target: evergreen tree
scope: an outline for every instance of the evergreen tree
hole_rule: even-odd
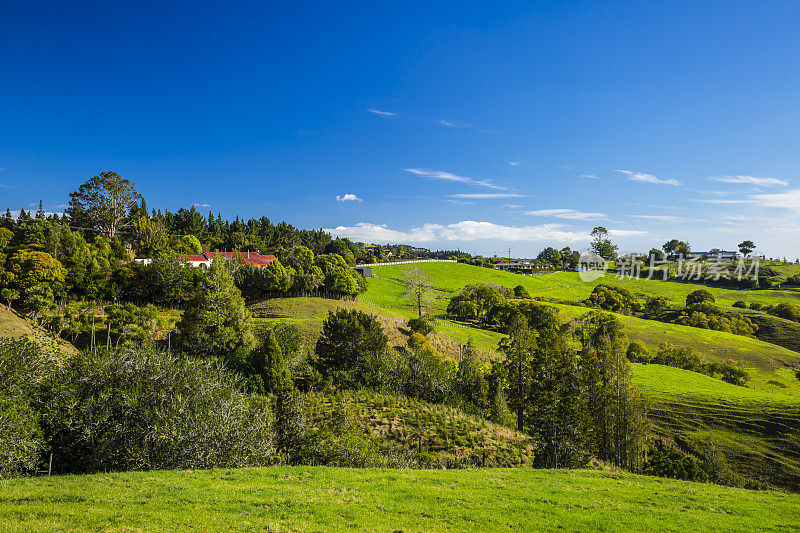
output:
[[[647,431],[646,415],[642,398],[631,384],[629,363],[626,354],[629,345],[622,323],[612,314],[595,311],[583,318],[581,325],[582,343],[581,359],[582,363],[582,378],[591,421],[590,437],[594,450],[598,457],[613,464],[635,471],[640,470],[643,464]]]
[[[488,390],[488,384],[484,376],[480,363],[479,355],[471,339],[463,349],[461,360],[458,365],[456,377],[456,384],[459,392],[463,398],[467,400],[480,409],[487,408]]]
[[[227,359],[236,357],[240,358],[255,344],[251,328],[251,319],[240,292],[235,286],[233,278],[224,261],[215,258],[208,273],[203,279],[200,291],[190,302],[178,326],[181,346],[184,351],[200,357],[218,356]]]
[[[270,329],[262,346],[255,350],[251,354],[251,365],[254,373],[260,376],[263,384],[263,393],[275,393],[287,381],[291,381],[291,375],[285,365],[283,354],[280,346],[272,329]]]

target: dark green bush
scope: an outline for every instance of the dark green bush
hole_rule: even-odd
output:
[[[739,300],[741,301],[736,301],[733,305],[733,307],[738,308],[744,309],[748,307],[747,306],[746,302]]]
[[[234,375],[214,363],[193,359],[179,359],[167,354],[141,350],[125,349],[115,352],[84,353],[73,358],[53,386],[53,400],[43,415],[45,430],[52,440],[55,470],[61,473],[183,468],[238,467],[268,464],[272,452],[271,413],[264,401],[247,396],[239,390],[240,385]]]
[[[644,467],[644,473],[650,475],[700,482],[704,482],[708,481],[708,476],[697,461],[691,457],[677,450],[660,447],[652,450]]]
[[[715,298],[711,292],[705,289],[701,289],[691,292],[686,298],[686,305],[689,306],[704,302],[715,303]]]
[[[423,316],[410,319],[407,324],[409,328],[412,332],[419,333],[426,336],[436,331],[436,321],[434,317],[430,315],[423,315]]]
[[[586,302],[589,306],[610,311],[626,314],[632,314],[640,309],[640,303],[634,294],[629,290],[623,287],[612,285],[600,284],[595,287]]]
[[[644,345],[639,342],[635,341],[630,343],[625,354],[630,362],[644,363],[648,363],[652,361],[652,356]]]

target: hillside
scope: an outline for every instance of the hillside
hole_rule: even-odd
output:
[[[61,339],[57,339],[41,330],[35,327],[12,311],[0,306],[0,338],[26,336],[34,339],[42,345],[46,346],[50,346],[65,354],[72,354],[77,353],[75,347],[68,342]]]
[[[620,473],[578,470],[555,471],[526,469],[424,470],[345,469],[318,467],[283,467],[235,470],[137,472],[0,481],[0,530],[10,532],[82,530],[89,531],[278,531],[514,531],[590,530],[637,531],[740,530],[759,531],[784,530],[800,522],[800,495],[753,491]]]
[[[722,332],[618,315],[630,339],[640,341],[653,351],[661,342],[696,349],[707,362],[722,362],[733,359],[748,370],[751,378],[746,387],[735,386],[698,373],[657,365],[632,365],[633,381],[651,402],[650,412],[655,434],[672,442],[684,451],[700,458],[723,457],[724,466],[739,483],[776,485],[800,490],[800,456],[797,452],[800,442],[800,384],[793,372],[800,363],[800,353],[760,340]],[[697,285],[647,280],[616,280],[614,275],[587,285],[574,273],[560,273],[529,277],[461,264],[430,263],[420,265],[429,275],[438,292],[433,312],[443,313],[449,298],[466,285],[484,282],[498,283],[511,288],[521,283],[532,295],[558,299],[561,303],[553,303],[566,319],[576,319],[590,310],[585,307],[567,304],[585,299],[599,282],[624,284],[641,297],[656,295],[668,297],[675,303],[682,303],[689,292],[698,289]],[[410,305],[402,299],[402,279],[404,266],[375,267],[367,292],[359,298],[395,313],[413,314]],[[748,298],[765,303],[796,297],[797,293],[781,291],[734,291],[711,289],[720,305],[732,305],[736,300]],[[461,329],[462,336],[485,331],[475,329]]]

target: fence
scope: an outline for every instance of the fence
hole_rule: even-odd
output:
[[[372,268],[382,266],[387,266],[408,264],[419,263],[433,263],[437,262],[444,263],[457,263],[458,261],[454,260],[432,259],[417,259],[415,260],[410,260],[390,262],[378,263],[364,263],[357,265],[353,268],[359,268],[368,267]]]

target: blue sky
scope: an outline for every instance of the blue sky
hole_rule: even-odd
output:
[[[743,239],[752,239],[767,256],[800,256],[800,139],[798,134],[800,81],[800,4],[793,2],[408,2],[389,4],[257,2],[129,3],[107,2],[37,3],[8,1],[0,9],[0,208],[28,209],[42,199],[48,211],[61,211],[70,191],[100,170],[114,170],[134,181],[150,207],[174,209],[193,204],[231,218],[263,215],[301,227],[330,229],[334,234],[375,242],[401,242],[491,254],[533,255],[546,245],[586,247],[588,230],[599,223],[610,229],[623,251],[643,251],[674,237],[689,241],[695,249],[732,248]]]

